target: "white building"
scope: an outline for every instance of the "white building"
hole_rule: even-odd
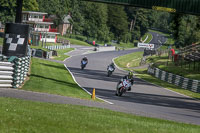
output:
[[[47,13],[40,12],[24,11],[22,13],[22,22],[30,25],[30,28],[32,36],[32,40],[36,40],[39,39],[40,41],[53,42],[55,43],[57,40],[57,34],[60,34],[58,33],[57,33],[57,29],[52,29],[51,26],[53,23],[51,22],[46,22],[50,20],[46,19],[45,20],[45,15],[47,15]],[[34,38],[38,37],[37,38],[37,39]]]

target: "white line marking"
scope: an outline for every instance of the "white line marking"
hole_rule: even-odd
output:
[[[67,70],[68,70],[76,84],[79,84],[77,85],[90,95],[92,95],[92,94],[80,85],[76,80],[72,73],[68,68],[65,63],[64,65]],[[100,98],[96,96],[96,98],[101,100],[109,104],[115,104],[104,99]],[[71,56],[67,58],[63,61],[65,61],[70,58],[73,56]]]

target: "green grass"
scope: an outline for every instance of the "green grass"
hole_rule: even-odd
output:
[[[75,49],[73,48],[68,48],[64,49],[56,50],[58,55],[58,56],[53,57],[53,59],[62,61],[69,57],[70,56],[66,55],[64,54],[73,50]]]
[[[146,34],[142,37],[142,41],[144,41],[146,38],[148,34]]]
[[[49,42],[46,42],[46,45],[45,44],[45,42],[43,42],[43,46],[49,46],[56,45],[62,45],[62,43]],[[42,46],[42,41],[39,41],[39,45]]]
[[[174,122],[170,121],[151,118],[142,117],[124,113],[116,112],[105,109],[87,107],[72,105],[55,104],[47,103],[34,102],[15,99],[7,98],[0,98],[1,107],[0,110],[0,132],[3,133],[81,133],[79,132],[88,133],[149,133],[199,133],[200,129],[200,126],[193,125]]]
[[[87,46],[91,46],[91,45],[83,41],[82,41],[75,39],[62,36],[58,36],[58,38],[62,38],[70,41],[70,44],[73,44]]]
[[[152,39],[153,38],[152,34],[148,33],[147,32],[148,38],[145,42],[145,43],[149,43]]]
[[[170,61],[167,66],[167,61],[169,61],[168,56],[166,55],[164,55],[160,57],[156,56],[149,57],[149,58],[147,59],[149,63],[150,62],[154,63],[154,66],[162,70],[172,73],[188,78],[198,80],[200,80],[200,71],[198,70],[192,70],[193,66],[193,64],[191,64],[191,66],[190,70],[188,65],[183,65],[181,69],[181,66],[176,65]],[[197,65],[196,66],[197,68]]]
[[[47,93],[56,94],[64,96],[74,97],[84,99],[91,99],[91,97],[76,84],[73,80],[70,74],[66,69],[63,64],[42,60],[43,59],[32,58],[31,73],[30,78],[25,84],[22,88],[23,90],[27,90],[39,92],[43,92]]]
[[[115,59],[116,60],[114,60],[117,65],[122,68],[136,67],[140,65],[139,64],[141,60],[143,53],[144,52],[136,52],[134,53],[128,54]],[[127,67],[128,62],[129,64]]]
[[[153,38],[152,34],[148,33],[147,33],[142,37],[142,41],[144,41],[148,35],[148,37],[147,40],[143,43],[149,43],[152,39]]]

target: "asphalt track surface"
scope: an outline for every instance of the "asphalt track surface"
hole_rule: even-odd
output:
[[[126,92],[122,97],[115,96],[115,90],[117,83],[121,77],[128,73],[128,72],[117,69],[115,71],[111,77],[106,77],[107,71],[106,69],[108,64],[112,62],[112,59],[122,55],[134,52],[141,51],[141,49],[134,49],[122,51],[102,52],[87,54],[86,49],[88,48],[80,47],[76,47],[76,51],[69,53],[72,57],[65,62],[65,63],[68,68],[72,73],[79,84],[89,92],[92,93],[93,88],[95,88],[96,94],[98,97],[106,100],[119,107],[125,112],[146,116],[153,117],[182,122],[196,124],[200,125],[200,102],[196,100],[180,94],[144,81],[138,78],[135,78],[135,83],[132,87],[132,89],[130,92]],[[160,44],[164,44],[166,42],[166,38],[164,36],[154,33],[150,33],[154,36],[150,43]],[[89,62],[85,69],[83,70],[80,69],[80,61],[83,56],[87,56]],[[160,46],[158,44],[156,48]]]
[[[196,100],[160,87],[144,81],[138,78],[135,78],[135,83],[132,87],[131,91],[126,93],[121,97],[115,96],[115,90],[117,83],[121,77],[128,73],[117,68],[111,77],[106,76],[107,72],[106,69],[107,65],[111,62],[113,58],[126,54],[134,52],[141,51],[141,49],[134,49],[121,51],[103,52],[98,52],[93,53],[91,47],[73,46],[77,49],[69,53],[72,57],[64,61],[64,63],[71,72],[80,86],[81,86],[89,92],[91,93],[94,87],[96,90],[96,96],[105,100],[109,102],[102,103],[85,100],[77,99],[61,96],[43,93],[33,92],[14,89],[0,88],[0,97],[10,97],[23,99],[28,100],[36,101],[57,103],[64,104],[71,104],[88,106],[93,107],[97,107],[109,109],[116,111],[124,112],[138,115],[158,118],[176,121],[180,122],[189,123],[200,125],[200,102]],[[80,62],[81,58],[86,55],[90,61],[84,70],[80,70]]]

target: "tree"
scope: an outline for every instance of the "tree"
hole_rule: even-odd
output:
[[[71,9],[70,10],[72,18],[73,32],[75,34],[82,34],[84,25],[84,18],[82,14],[82,9],[83,5],[82,1],[78,0],[75,0],[71,1],[70,5]]]
[[[23,11],[38,11],[39,10],[39,6],[36,0],[23,0]]]
[[[0,21],[3,23],[9,22],[13,22],[14,20],[16,9],[16,0],[8,0],[10,1],[6,0],[1,0],[0,3]]]
[[[199,37],[200,31],[199,21],[199,17],[191,15],[175,15],[174,17],[173,26],[172,24],[173,34],[176,41],[175,43],[177,47],[183,47],[189,45],[193,44],[191,43],[196,43],[200,41]]]
[[[128,16],[128,18],[130,25],[130,32],[132,35],[132,41],[134,41],[136,39],[140,39],[148,30],[149,26],[149,22],[150,20],[148,18],[149,14],[149,10],[144,9],[140,8],[130,7],[126,7],[126,12]]]
[[[115,35],[113,36],[117,39],[115,40],[122,41],[124,37],[125,36],[126,36],[128,32],[128,18],[126,12],[124,10],[124,6],[114,5],[108,5],[108,26],[110,27],[110,31]]]
[[[84,17],[84,25],[83,34],[88,37],[88,40],[91,36],[91,38],[98,39],[100,41],[105,41],[109,40],[109,30],[107,26],[107,22],[108,18],[107,13],[107,6],[108,5],[104,4],[89,2],[84,2],[84,8],[82,14]]]

